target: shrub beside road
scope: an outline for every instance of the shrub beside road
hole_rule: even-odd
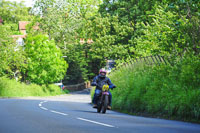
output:
[[[28,84],[17,82],[16,80],[12,79],[13,80],[3,77],[1,77],[0,80],[0,97],[19,97],[36,96],[50,96],[59,95],[65,93],[69,93],[66,91],[67,92],[62,92],[60,88],[60,87],[57,86],[53,84],[49,85],[42,85],[42,86],[34,84],[26,85]]]

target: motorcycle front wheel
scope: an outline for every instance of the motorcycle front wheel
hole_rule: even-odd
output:
[[[100,113],[102,108],[102,105],[100,100],[98,100],[97,105],[97,112]]]
[[[103,105],[102,109],[102,113],[106,113],[106,112],[108,105],[108,95],[105,95],[104,97],[104,101],[102,107]]]

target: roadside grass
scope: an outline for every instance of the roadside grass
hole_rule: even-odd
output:
[[[200,122],[200,62],[198,57],[193,56],[191,57],[189,56],[177,61],[176,65],[164,65],[156,66],[158,65],[151,66],[147,66],[143,64],[138,64],[125,66],[109,74],[111,81],[118,87],[112,91],[113,97],[113,109],[131,114],[136,114],[140,115],[157,117],[161,117],[169,119],[175,119],[179,120],[196,122]]]
[[[93,99],[95,91],[95,87],[92,87],[91,91],[90,89],[91,101]],[[92,104],[92,101],[91,102]]]
[[[51,96],[58,95],[66,93],[68,93],[68,91],[65,91],[65,92],[60,89],[61,88],[53,84],[47,85],[48,86],[44,85],[40,86],[41,85],[32,84],[26,85],[28,84],[17,82],[17,81],[13,79],[9,79],[5,77],[0,77],[0,97],[19,97],[36,96]]]

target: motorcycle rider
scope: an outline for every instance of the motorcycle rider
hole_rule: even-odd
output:
[[[100,96],[102,89],[103,85],[107,85],[106,84],[110,86],[108,87],[112,89],[117,87],[111,82],[111,80],[107,77],[106,76],[107,73],[105,69],[100,69],[99,74],[98,76],[94,77],[93,81],[91,85],[93,86],[97,86],[96,87],[94,95],[92,102],[93,102],[93,108],[97,108],[97,101],[99,96]],[[109,102],[108,109],[111,109],[112,95],[109,90]]]

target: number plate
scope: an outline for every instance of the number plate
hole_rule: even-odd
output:
[[[104,95],[109,95],[109,93],[107,92],[103,92]]]

